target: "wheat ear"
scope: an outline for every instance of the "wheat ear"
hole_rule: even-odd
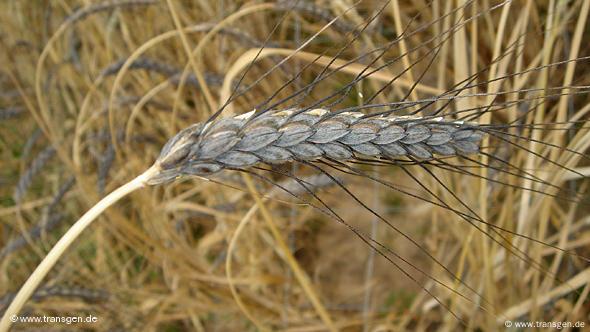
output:
[[[366,117],[360,112],[333,112],[323,109],[272,111],[256,114],[252,112],[235,117],[221,119],[211,123],[193,125],[181,131],[165,145],[156,163],[161,167],[160,172],[148,180],[148,184],[153,185],[169,182],[180,176],[207,176],[225,169],[245,169],[260,163],[275,164],[303,160],[312,162],[325,158],[346,162],[372,158],[384,160],[395,160],[402,157],[414,158],[424,160],[431,159],[435,156],[457,156],[478,153],[484,132],[476,123],[465,123],[461,121],[445,120],[441,117],[388,116]]]

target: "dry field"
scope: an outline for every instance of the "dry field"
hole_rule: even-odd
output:
[[[173,181],[136,190],[112,205],[68,248],[15,317],[97,317],[97,322],[63,323],[14,323],[14,331],[302,331],[503,330],[523,321],[555,324],[589,324],[590,302],[590,221],[587,190],[590,96],[590,1],[400,0],[322,0],[276,1],[76,0],[30,1],[5,0],[0,3],[0,310],[4,313],[23,284],[62,235],[101,198],[145,171],[156,161],[165,143],[190,124],[227,118],[253,111],[323,108],[331,112],[358,111],[368,115],[443,117],[444,121],[467,121],[483,134],[476,154],[416,158],[418,149],[401,158],[355,156],[344,162],[324,159],[298,160],[223,170],[204,178],[175,174]]]

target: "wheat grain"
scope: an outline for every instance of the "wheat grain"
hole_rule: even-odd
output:
[[[475,124],[469,124],[458,121],[446,121],[441,118],[405,117],[365,117],[359,112],[344,112],[335,115],[324,109],[316,109],[299,113],[295,110],[266,112],[257,117],[253,117],[254,113],[219,120],[210,124],[195,124],[177,134],[165,145],[155,165],[160,168],[159,173],[147,182],[152,185],[166,182],[183,175],[206,176],[226,168],[243,169],[259,163],[277,164],[297,160],[313,161],[322,158],[328,158],[340,161],[350,161],[364,156],[389,160],[405,156],[421,159],[430,159],[435,154],[447,156],[477,153],[483,134]]]
[[[24,145],[22,151],[22,155],[23,159],[27,159],[30,155],[36,143],[41,136],[42,135],[42,131],[37,127],[30,135]]]
[[[24,111],[25,109],[21,107],[11,107],[13,108],[8,108],[0,109],[0,120],[6,120],[20,116]]]
[[[106,301],[111,296],[107,291],[100,289],[93,289],[76,286],[65,286],[57,285],[55,286],[40,287],[31,298],[36,301],[39,301],[47,298],[56,297],[78,298],[88,302],[95,302]],[[0,298],[0,313],[4,311],[5,307],[13,300],[15,294],[9,292]]]
[[[174,85],[178,85],[182,71],[182,70],[163,62],[148,58],[139,58],[133,61],[129,67],[130,70],[134,70],[141,69],[161,74],[169,78]],[[127,60],[128,59],[123,59],[108,66],[99,74],[104,77],[117,74],[121,69]],[[223,80],[221,77],[212,73],[204,73],[204,77],[207,84],[214,86],[221,86]],[[201,87],[197,79],[194,75],[189,75],[186,80],[186,84],[197,88]]]
[[[318,6],[311,2],[307,1],[298,1],[280,0],[276,2],[277,6],[277,10],[293,11],[308,15],[318,20],[329,22],[334,19],[334,15],[331,14],[330,11],[325,8]],[[338,31],[342,33],[353,31],[356,28],[351,24],[343,20],[339,20],[333,23],[333,27]]]
[[[97,178],[98,176],[97,183],[97,187],[98,191],[101,195],[105,193],[104,192],[106,185],[107,178],[110,170],[114,163],[115,159],[115,151],[113,145],[109,144],[106,149],[102,155],[98,157]]]
[[[68,191],[73,187],[76,182],[75,176],[71,176],[58,188],[57,192],[54,196],[49,204],[45,208],[41,225],[44,225],[44,221],[50,220],[55,209]]]
[[[53,146],[48,146],[40,152],[31,164],[31,165],[24,173],[19,180],[13,195],[14,199],[17,203],[21,201],[32,182],[35,175],[40,172],[49,160],[54,156],[56,151]]]
[[[126,1],[105,1],[101,3],[95,4],[90,5],[84,8],[79,9],[71,15],[67,17],[65,21],[71,24],[81,20],[85,18],[90,15],[103,11],[109,10],[117,8],[122,8],[126,7],[130,8],[138,6],[143,6],[156,4],[159,2],[156,0],[128,0]]]
[[[53,229],[59,225],[64,220],[63,215],[56,213],[47,218],[43,220],[41,224],[28,231],[26,237],[21,234],[19,237],[13,239],[5,245],[0,251],[0,258],[3,258],[25,246],[29,243],[27,239],[33,240],[38,239],[43,233]]]

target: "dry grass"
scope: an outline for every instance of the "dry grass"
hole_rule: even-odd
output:
[[[350,38],[350,28],[367,21],[381,6],[381,1],[366,1],[351,9],[352,1],[304,1],[281,21],[288,6],[283,2],[188,1],[49,1],[5,1],[0,4],[0,161],[0,245],[0,294],[15,293],[66,228],[104,195],[143,172],[153,163],[164,143],[180,129],[203,120],[224,104],[238,79],[256,58],[244,79],[246,87],[283,59],[286,65],[274,70],[248,93],[230,104],[221,116],[244,113],[262,102],[299,70],[323,55],[295,82],[276,97],[286,97],[314,78],[326,65],[333,69],[373,48],[383,46],[410,25],[409,32],[434,21],[394,46],[372,68],[398,57],[396,62],[354,85],[344,105],[357,105],[393,78],[399,77],[375,102],[399,101],[419,79],[408,101],[433,97],[490,65],[475,83],[493,81],[461,92],[462,96],[480,92],[484,95],[457,99],[456,108],[466,109],[494,103],[494,92],[538,88],[529,94],[504,94],[499,102],[563,93],[547,102],[516,103],[478,118],[480,123],[513,121],[522,107],[533,107],[527,122],[544,123],[586,120],[590,105],[589,94],[567,95],[577,90],[551,88],[587,85],[590,80],[588,59],[549,65],[589,55],[588,2],[516,1],[492,11],[493,1],[479,1],[462,9],[452,1],[391,2],[360,38],[333,62],[329,61]],[[348,221],[458,292],[451,292],[401,262],[403,269],[415,276],[415,283],[338,223],[314,209],[272,192],[268,183],[229,172],[220,178],[238,189],[192,178],[135,192],[112,207],[69,249],[42,284],[54,293],[39,293],[25,308],[30,315],[98,316],[98,323],[69,326],[18,324],[19,329],[46,327],[88,329],[232,331],[257,330],[320,331],[326,330],[489,329],[503,325],[504,319],[587,322],[590,272],[587,261],[518,237],[509,237],[513,244],[544,265],[542,270],[509,255],[500,242],[494,242],[452,212],[356,177],[338,174],[352,191],[414,239],[485,298],[483,302],[398,233],[387,227],[335,185],[320,190],[322,199]],[[435,169],[434,173],[483,218],[501,227],[589,257],[588,206]],[[578,175],[537,156],[549,156],[560,165],[584,171],[584,158],[538,142],[547,142],[583,152],[590,143],[590,133],[582,127],[572,133],[535,131],[527,147],[504,152],[513,163],[567,189],[584,190]],[[304,97],[302,104],[310,104],[331,91],[339,90],[369,63],[369,59],[360,59],[328,79]],[[420,194],[426,192],[398,168],[380,169],[382,177]],[[460,209],[460,203],[418,167],[411,170],[440,197]],[[426,41],[430,46],[442,43],[437,59],[423,77],[429,58],[417,62],[428,50],[417,46]],[[504,177],[509,183],[551,193],[558,191],[517,177]],[[451,39],[442,32],[476,12],[481,15],[453,30]],[[262,54],[257,49],[280,21]],[[316,38],[300,52],[294,52],[314,34]],[[330,23],[331,18],[343,13],[344,19]],[[421,291],[426,287],[440,302]],[[324,9],[309,12],[312,3]],[[479,303],[465,302],[460,293]]]

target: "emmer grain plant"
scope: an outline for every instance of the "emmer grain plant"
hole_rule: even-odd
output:
[[[17,118],[9,110],[1,120],[27,123],[2,133],[2,142],[20,142],[2,153],[15,186],[3,194],[11,200],[0,212],[6,221],[1,287],[7,295],[20,289],[5,311],[0,326],[2,332],[25,305],[51,312],[39,304],[26,304],[38,287],[74,279],[108,291],[110,309],[137,318],[133,323],[105,317],[97,329],[130,328],[215,330],[319,330],[382,331],[442,329],[494,330],[513,320],[587,321],[590,285],[587,188],[590,98],[588,31],[589,1],[413,1],[257,1],[183,2],[138,0],[47,4],[9,2],[1,12],[21,12],[16,18],[6,17],[3,62],[9,64],[0,86],[11,93],[0,99],[2,110],[26,109]],[[92,207],[67,230],[32,272],[61,227],[88,206]],[[106,219],[62,260],[66,250],[99,215]],[[35,128],[42,134],[45,151],[25,142]],[[40,156],[25,165],[27,150]],[[46,229],[50,214],[61,218]],[[119,209],[104,209],[124,198]],[[26,22],[44,21],[42,29]]]

